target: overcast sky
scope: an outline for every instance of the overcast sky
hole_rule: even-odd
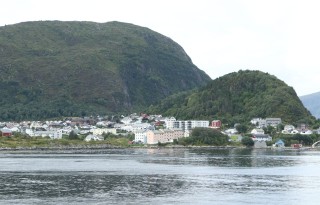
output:
[[[116,21],[126,22],[149,28],[169,37],[181,45],[192,59],[194,64],[207,73],[213,79],[241,69],[260,70],[274,75],[294,88],[299,96],[320,91],[320,1],[314,0],[0,0],[0,26],[28,21],[49,20],[59,20],[68,21],[72,20],[101,22]]]

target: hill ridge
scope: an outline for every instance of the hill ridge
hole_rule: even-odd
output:
[[[1,96],[0,119],[39,119],[51,117],[128,112],[144,108],[171,94],[205,85],[211,79],[207,74],[195,66],[181,46],[169,38],[150,29],[132,24],[113,21],[105,23],[71,21],[67,22],[55,21],[39,21],[37,22],[27,22],[0,27],[0,69],[1,73],[0,80],[0,92]]]
[[[315,120],[307,109],[303,106],[294,89],[283,82],[274,76],[260,71],[244,70],[237,72],[233,72],[213,80],[206,85],[194,91],[182,93],[178,95],[171,96],[164,100],[158,105],[151,106],[148,111],[152,113],[162,113],[165,115],[174,116],[180,119],[205,119],[209,120],[216,119],[220,119],[229,124],[241,122],[247,122],[256,117],[266,118],[267,117],[277,117],[282,118],[283,122],[287,123],[310,122]],[[174,105],[179,104],[179,106]]]

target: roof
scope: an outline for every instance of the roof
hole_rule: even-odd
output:
[[[256,138],[267,138],[272,137],[267,134],[253,134],[252,136]]]
[[[11,133],[13,132],[9,129],[5,127],[1,129],[1,132],[4,133]]]
[[[284,142],[280,139],[276,141],[275,144],[284,144]]]

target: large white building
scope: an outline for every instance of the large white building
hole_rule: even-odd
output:
[[[134,141],[136,142],[140,142],[144,144],[147,144],[147,131],[140,131],[133,133],[135,134],[135,138]]]
[[[173,117],[169,117],[171,118],[167,118],[163,121],[165,121],[166,128],[169,129],[173,129],[174,127],[174,125],[176,121],[177,120]]]
[[[31,129],[26,129],[26,134],[27,134],[32,137],[38,137],[36,136],[43,137],[50,137],[52,139],[61,139],[62,137],[62,129],[57,130],[41,131],[35,131]]]
[[[278,127],[276,126],[282,123],[282,122],[281,118],[269,118],[263,119],[259,118],[255,118],[251,120],[251,123],[257,125],[258,123],[258,127],[261,128],[270,126],[274,127]]]
[[[190,130],[197,127],[209,127],[209,121],[192,120],[188,121],[178,121],[173,117],[169,118],[168,117],[165,121],[166,127],[168,129],[175,129]]]

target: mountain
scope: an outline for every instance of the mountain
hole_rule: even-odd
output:
[[[147,28],[120,22],[97,23],[91,22],[76,22],[42,21],[40,22],[28,22],[0,27],[0,120],[42,119],[51,117],[114,113],[134,111],[148,106],[167,96],[181,91],[188,90],[204,85],[211,80],[209,76],[195,66],[182,47],[169,38]]]
[[[300,98],[305,107],[318,119],[320,119],[320,92],[316,92],[318,93],[308,94],[310,95],[301,96]]]
[[[315,120],[307,109],[303,106],[294,89],[272,75],[258,71],[251,71],[248,70],[244,71],[234,72],[211,81],[208,85],[194,91],[185,92],[168,97],[159,104],[151,106],[147,111],[151,113],[162,113],[167,116],[174,116],[179,119],[205,119],[209,120],[216,119],[221,119],[225,123],[233,124],[239,122],[247,122],[256,117],[280,117],[285,123],[306,122]]]

